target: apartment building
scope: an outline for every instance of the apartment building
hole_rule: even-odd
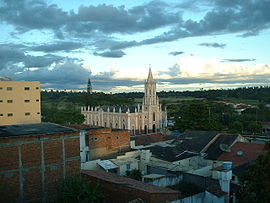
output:
[[[11,125],[24,124],[41,123],[40,97],[40,82],[36,81],[0,81],[0,125]]]

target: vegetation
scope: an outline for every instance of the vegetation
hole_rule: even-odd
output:
[[[167,106],[168,112],[168,117],[174,117],[176,124],[173,130],[183,131],[187,129],[200,130],[216,130],[234,133],[247,133],[256,134],[261,132],[261,122],[270,121],[270,110],[265,105],[270,102],[270,87],[256,87],[242,88],[227,90],[215,90],[187,91],[183,92],[173,91],[166,92],[162,91],[158,93],[162,105]],[[139,92],[107,94],[101,92],[90,94],[86,92],[43,91],[41,94],[42,98],[42,120],[62,124],[71,124],[82,123],[84,119],[80,112],[80,106],[123,105],[133,105],[142,101],[143,93]],[[232,106],[218,101],[240,102],[254,105],[251,107],[247,108],[239,115]]]
[[[203,191],[203,190],[196,185],[192,183],[188,182],[185,182],[183,181],[173,186],[170,186],[171,189],[177,190],[181,192],[182,198],[192,196],[199,193]]]
[[[267,154],[264,155],[259,157],[254,163],[250,164],[244,172],[239,178],[240,184],[240,188],[238,193],[238,197],[242,203],[268,203],[270,199],[270,175],[269,171],[270,165],[270,146],[269,142],[266,146]]]
[[[134,169],[130,171],[126,171],[126,175],[131,178],[137,180],[141,181],[142,179],[142,175],[140,171],[141,170]]]
[[[99,185],[95,185],[91,184],[91,182],[86,180],[81,177],[69,177],[71,178],[66,178],[62,183],[60,188],[59,189],[57,197],[57,202],[62,203],[75,203],[80,202],[91,203],[95,203],[102,202],[102,201],[104,197],[103,193],[99,190]]]

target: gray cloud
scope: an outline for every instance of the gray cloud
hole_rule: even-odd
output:
[[[226,44],[222,43],[201,43],[198,45],[203,46],[215,48],[223,48],[221,49],[225,48]]]
[[[174,52],[170,52],[169,55],[171,55],[175,56],[180,55],[184,53],[183,51],[172,51]]]
[[[100,53],[94,52],[94,55],[97,56],[112,58],[120,58],[124,56],[125,55],[126,55],[123,51],[119,50],[115,50],[113,51],[109,51]]]
[[[173,65],[172,67],[168,68],[168,71],[159,71],[158,74],[160,75],[164,74],[169,75],[174,77],[179,75],[181,73],[180,66],[177,64]]]
[[[31,47],[30,50],[36,51],[49,52],[66,51],[66,52],[69,51],[74,50],[80,48],[82,48],[84,45],[82,43],[74,42],[68,41],[70,42],[60,41],[55,43],[49,44],[44,44],[36,46]]]
[[[232,62],[245,62],[254,61],[257,59],[249,59],[245,58],[247,59],[223,59],[223,61]]]

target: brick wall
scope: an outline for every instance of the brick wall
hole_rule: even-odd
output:
[[[90,159],[96,159],[102,157],[111,155],[118,152],[127,151],[130,147],[130,132],[128,131],[113,131],[109,128],[105,128],[107,129],[97,129],[88,131],[86,138],[87,144],[89,147],[89,151]]]
[[[32,200],[45,200],[55,195],[59,184],[59,180],[61,180],[67,176],[80,175],[80,155],[79,132],[73,132],[71,133],[62,133],[50,135],[44,135],[22,136],[16,137],[0,138],[0,202],[6,202]]]

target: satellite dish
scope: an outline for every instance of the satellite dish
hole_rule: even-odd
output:
[[[221,151],[226,152],[231,152],[229,145],[225,144],[220,144],[219,147],[221,150]]]

